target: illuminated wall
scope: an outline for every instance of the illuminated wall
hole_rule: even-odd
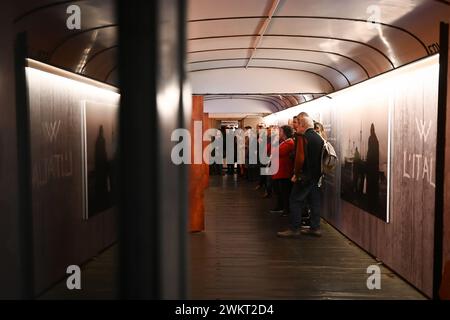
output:
[[[326,131],[340,158],[340,164],[334,173],[326,178],[324,187],[323,216],[346,235],[365,249],[377,257],[426,294],[431,296],[432,288],[435,181],[435,161],[438,83],[439,72],[438,55],[420,61],[303,105],[292,108],[266,117],[265,122],[273,124],[285,124],[293,116],[304,110],[314,118],[324,124]],[[345,174],[355,174],[351,171],[344,172],[344,161],[354,162],[356,147],[363,148],[358,150],[362,158],[368,153],[364,146],[370,131],[366,123],[378,122],[376,130],[379,144],[380,199],[382,195],[382,189],[386,189],[387,216],[385,220],[365,209],[363,205],[341,198]],[[367,174],[365,183],[361,185],[361,193],[367,195]],[[385,185],[380,183],[386,178]]]
[[[83,169],[83,108],[93,108],[97,105],[118,106],[120,95],[110,90],[67,78],[65,73],[57,69],[47,68],[51,73],[28,67],[26,71],[29,92],[31,128],[32,180],[36,293],[39,293],[65,276],[67,266],[72,265],[80,265],[93,257],[116,240],[115,219],[113,209],[109,209],[87,220],[83,218],[85,214],[84,208]],[[105,125],[105,137],[109,133]]]

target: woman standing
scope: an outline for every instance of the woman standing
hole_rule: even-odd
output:
[[[294,161],[291,156],[291,155],[294,150],[293,129],[288,125],[280,127],[280,134],[279,157],[278,156],[279,165],[278,172],[274,175],[272,177],[277,198],[277,203],[275,208],[270,212],[275,213],[279,213],[283,215],[288,215],[289,211],[289,198],[292,186],[291,178],[294,170]],[[276,162],[276,159],[272,160]]]

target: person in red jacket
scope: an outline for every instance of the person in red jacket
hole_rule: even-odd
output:
[[[289,126],[286,125],[281,127],[279,133],[280,137],[279,154],[278,160],[279,162],[279,167],[278,171],[272,178],[277,198],[277,206],[270,212],[275,213],[279,213],[285,216],[289,214],[289,198],[292,186],[291,178],[294,170],[294,159],[290,156],[294,150],[295,144],[293,138],[293,129]],[[273,159],[272,161],[277,161],[277,159]]]

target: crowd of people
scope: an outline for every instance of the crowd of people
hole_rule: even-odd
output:
[[[262,126],[257,128],[259,134],[266,134],[266,155],[277,154],[277,157],[270,158],[272,162],[278,161],[278,171],[272,175],[261,174],[261,168],[270,165],[261,163],[251,164],[250,158],[249,135],[253,132],[251,127],[244,127],[247,132],[245,140],[245,164],[238,164],[237,166],[233,163],[227,165],[227,174],[231,175],[236,173],[241,177],[250,181],[258,182],[255,190],[264,190],[264,198],[275,197],[275,206],[270,212],[289,217],[289,229],[277,233],[277,237],[294,238],[303,235],[321,237],[320,222],[320,216],[321,194],[320,190],[322,177],[322,149],[327,138],[322,124],[313,120],[307,113],[303,112],[293,118],[291,124],[279,127],[279,144],[271,144],[271,131],[276,127],[269,127],[264,131]],[[213,174],[226,174],[218,171],[216,167],[212,167]],[[259,155],[254,156],[259,160]],[[258,135],[258,141],[262,141]]]

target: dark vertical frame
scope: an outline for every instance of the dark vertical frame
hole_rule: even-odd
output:
[[[184,101],[183,94],[185,78],[184,60],[185,52],[185,0],[145,0],[135,1],[117,0],[117,7],[119,26],[119,82],[121,94],[121,104],[119,114],[119,176],[120,192],[119,233],[120,251],[119,272],[120,298],[129,299],[185,299],[186,283],[185,267],[186,263],[186,233],[187,199],[186,168],[173,165],[170,158],[170,134],[173,129],[185,127]],[[179,93],[176,110],[165,108],[165,95],[172,79],[176,79],[176,85]],[[170,56],[162,54],[169,47]]]
[[[15,73],[16,95],[16,119],[17,141],[18,178],[19,232],[19,245],[21,292],[22,299],[34,299],[34,266],[33,243],[32,191],[31,184],[31,159],[30,126],[30,113],[28,99],[28,94],[25,71],[27,54],[27,37],[26,33],[21,33],[16,36],[15,49]]]
[[[443,249],[443,230],[444,196],[445,162],[446,132],[447,93],[448,61],[449,31],[449,25],[441,21],[440,28],[440,67],[439,78],[438,101],[437,145],[436,146],[436,185],[435,208],[434,243],[434,259],[433,282],[433,299],[439,299],[439,291],[442,279]]]
[[[157,266],[158,248],[156,240],[158,233],[157,222],[158,200],[155,192],[152,188],[152,182],[156,181],[156,159],[153,155],[154,148],[157,148],[156,133],[156,100],[157,48],[157,20],[156,16],[158,1],[133,1],[119,0],[117,8],[119,20],[119,82],[121,94],[121,102],[119,114],[119,166],[120,200],[119,223],[120,258],[119,266],[120,270],[119,289],[121,298],[128,299],[153,299],[158,297],[158,290],[157,286],[159,274]]]
[[[182,106],[190,105],[192,102],[192,95],[187,86],[187,39],[187,0],[179,0],[178,20],[179,52],[179,68],[180,80],[179,85],[181,89],[180,101],[179,102],[180,108],[178,118],[178,127],[183,128],[187,128],[190,124],[190,115],[186,113],[186,108]],[[188,212],[189,208],[188,203],[188,170],[179,170],[179,178],[178,192],[180,195],[180,218],[179,231],[180,235],[179,240],[180,255],[179,268],[182,271],[180,275],[180,299],[188,299],[188,281],[190,280],[187,275],[188,271],[187,268],[188,258],[187,254],[188,250],[188,240],[186,235],[188,230]],[[184,101],[187,97],[190,101]]]

